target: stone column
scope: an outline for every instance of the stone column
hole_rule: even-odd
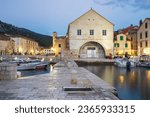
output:
[[[0,64],[0,80],[10,80],[18,78],[17,77],[17,66],[15,64],[1,63]]]

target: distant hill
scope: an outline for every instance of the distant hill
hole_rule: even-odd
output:
[[[52,37],[47,35],[44,35],[37,33],[34,32],[24,28],[19,28],[15,26],[11,25],[13,24],[8,24],[1,21],[0,22],[0,33],[5,34],[11,35],[14,36],[23,36],[34,39],[34,40],[38,42],[40,46],[46,47],[50,47],[48,46],[52,45]]]

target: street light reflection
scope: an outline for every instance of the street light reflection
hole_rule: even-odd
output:
[[[120,82],[122,85],[124,82],[124,76],[122,75],[119,76]]]

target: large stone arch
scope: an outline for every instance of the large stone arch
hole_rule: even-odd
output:
[[[104,58],[105,56],[105,50],[103,46],[97,42],[91,41],[89,42],[87,42],[80,47],[79,53],[79,57],[82,58]]]

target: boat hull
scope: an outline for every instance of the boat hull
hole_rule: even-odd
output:
[[[135,67],[135,63],[132,61],[131,60],[129,61],[122,59],[116,59],[114,64],[119,67],[124,68],[128,67],[128,66],[127,67],[127,62],[130,62],[130,66],[129,67],[133,67]]]

